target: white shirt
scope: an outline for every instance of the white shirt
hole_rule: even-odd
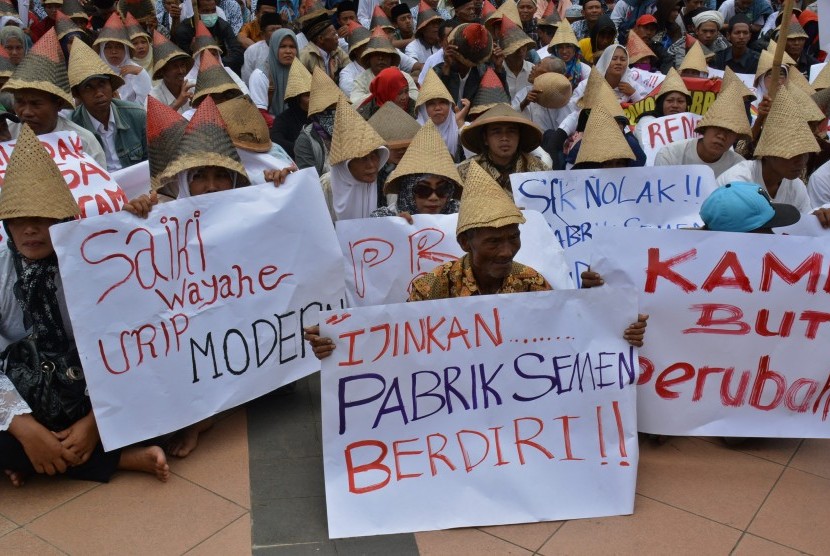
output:
[[[267,110],[270,100],[268,93],[269,85],[269,79],[260,68],[256,68],[251,75],[249,81],[250,98],[257,108]]]
[[[103,168],[107,168],[107,159],[101,146],[94,134],[85,128],[75,123],[59,114],[55,128],[49,132],[68,131],[73,131],[77,133],[82,143],[83,151],[92,158]],[[12,138],[16,140],[21,128],[21,124],[9,122],[8,127]]]
[[[506,79],[508,87],[508,91],[511,98],[515,97],[518,92],[528,86],[529,82],[529,75],[534,66],[530,61],[524,61],[522,67],[518,73],[514,75],[505,62],[504,67],[506,75]]]
[[[442,50],[438,47],[430,47],[425,44],[418,37],[407,45],[405,49],[405,54],[413,58],[421,63],[425,63],[430,56],[439,50]]]
[[[418,61],[413,57],[406,54],[402,51],[400,49],[396,49],[398,54],[400,58],[400,62],[398,66],[401,71],[405,73],[409,73],[413,70],[414,66]]]
[[[250,86],[249,80],[251,75],[255,69],[260,69],[264,68],[267,62],[269,51],[268,44],[263,40],[255,43],[249,47],[244,52],[244,60],[241,72],[241,76],[243,81]]]
[[[807,191],[812,207],[821,207],[830,201],[830,160],[816,169],[809,179]]]
[[[707,163],[700,158],[697,151],[697,138],[693,138],[681,141],[664,146],[657,154],[655,159],[654,166],[666,166],[696,164],[706,165],[712,168],[716,178],[734,166],[745,161],[745,159],[731,148],[723,154],[719,160],[713,163]]]
[[[90,120],[96,132],[101,138],[103,142],[107,170],[111,172],[123,168],[117,155],[117,149],[115,143],[115,133],[117,132],[113,109],[109,110],[109,119],[106,126],[95,118],[89,113]]]
[[[444,61],[443,49],[438,49],[434,54],[430,55],[424,63],[418,78],[418,84],[422,85],[426,77],[428,71],[431,71],[434,66]]]
[[[341,90],[348,96],[350,96],[354,86],[355,79],[366,70],[356,61],[352,61],[341,70],[338,84]]]
[[[541,127],[543,131],[558,129],[568,115],[575,111],[576,107],[569,102],[564,107],[557,109],[548,109],[534,102],[529,103],[524,110],[521,110],[521,104],[525,99],[533,85],[529,84],[520,90],[513,99],[512,105],[515,110],[520,111],[532,121]]]
[[[802,214],[812,212],[813,208],[807,193],[807,189],[802,180],[798,179],[793,180],[783,179],[774,197],[770,195],[774,202],[794,205]],[[721,186],[734,181],[742,181],[766,186],[763,180],[761,160],[748,160],[734,166],[720,175],[717,179],[717,184]]]
[[[152,88],[149,94],[167,105],[172,107],[173,104],[176,100],[177,96],[171,93],[162,80],[158,85]],[[176,111],[182,114],[191,109],[191,105],[189,99]],[[183,86],[187,86],[187,81],[186,79]]]

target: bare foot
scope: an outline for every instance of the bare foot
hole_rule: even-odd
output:
[[[23,473],[14,471],[9,469],[4,470],[4,472],[9,479],[13,486],[20,487],[24,485],[26,476]]]
[[[168,444],[167,450],[169,454],[176,457],[183,458],[190,454],[197,447],[198,443],[199,435],[203,432],[211,428],[215,419],[211,417],[189,426],[179,431],[173,435]]]
[[[143,472],[155,475],[158,480],[165,482],[169,479],[170,472],[164,452],[159,446],[141,447],[135,446],[123,449],[120,458],[118,468],[122,470],[126,470]]]

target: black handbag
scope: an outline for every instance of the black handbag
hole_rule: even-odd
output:
[[[33,417],[41,424],[53,431],[64,430],[88,414],[91,409],[91,404],[77,349],[73,347],[67,353],[53,353],[38,351],[35,336],[29,336],[9,345],[0,357],[4,372],[14,385],[18,392],[31,408]]]

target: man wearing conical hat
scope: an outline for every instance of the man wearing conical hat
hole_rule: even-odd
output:
[[[802,214],[812,213],[816,215],[823,227],[830,227],[830,209],[813,208],[804,183],[799,177],[802,173],[808,161],[808,155],[819,151],[819,147],[802,111],[786,87],[781,87],[774,100],[759,140],[754,152],[755,159],[742,162],[720,175],[717,180],[719,185],[739,181],[759,184],[766,188],[772,201],[794,205]]]
[[[476,95],[482,79],[488,67],[485,63],[491,57],[493,49],[493,40],[489,33],[483,25],[474,23],[461,25],[452,30],[443,49],[443,61],[432,68],[439,76],[447,89],[453,97],[456,106],[462,106],[462,99],[472,100]],[[493,67],[507,94],[507,78],[501,63],[497,67]]]
[[[210,35],[218,44],[221,50],[223,64],[236,74],[240,74],[243,62],[244,50],[236,37],[236,33],[228,22],[218,17],[215,0],[198,0],[199,20],[196,15],[180,22],[171,32],[171,38],[180,49],[195,56],[193,49],[193,41],[197,34],[197,21],[206,27]]]
[[[809,78],[810,69],[812,65],[819,63],[819,60],[814,57],[805,47],[807,42],[808,36],[803,27],[797,21],[794,16],[789,26],[785,48],[786,53],[796,62],[796,67],[804,76]]]
[[[58,131],[75,131],[81,140],[84,152],[95,160],[101,167],[106,167],[106,158],[103,150],[93,134],[60,114],[60,110],[74,107],[74,100],[69,89],[69,81],[63,54],[59,45],[54,29],[50,29],[32,48],[1,90],[14,94],[14,110],[21,122],[8,124],[10,138],[17,138],[22,124],[28,124],[37,135],[41,135]]]
[[[441,48],[439,33],[439,29],[442,19],[432,7],[423,0],[422,0],[418,7],[418,16],[413,40],[406,46],[405,53],[421,63],[426,62],[427,58],[436,52]]]
[[[158,84],[152,88],[149,95],[168,105],[178,112],[185,113],[191,109],[190,101],[195,87],[195,82],[190,82],[185,79],[194,63],[193,58],[155,30],[153,38],[153,51],[154,65],[151,77],[155,80],[159,80]]]
[[[728,67],[737,73],[754,75],[757,69],[760,54],[748,47],[752,37],[750,29],[750,22],[745,15],[740,14],[733,17],[729,22],[729,29],[727,37],[731,47],[716,53],[714,58],[710,62],[710,66],[714,68],[724,70]]]
[[[409,96],[413,100],[417,98],[418,88],[411,76],[401,65],[401,57],[399,53],[382,29],[377,28],[371,32],[370,38],[361,55],[361,65],[366,68],[354,81],[349,100],[358,107],[372,95],[371,87],[373,82],[381,72],[391,67],[395,67],[399,69],[406,84]]]
[[[114,72],[96,56],[93,50],[80,41],[76,41],[71,52],[68,71],[71,89],[74,97],[80,101],[80,105],[73,112],[71,117],[72,121],[93,133],[103,148],[107,162],[107,170],[111,172],[134,165],[147,159],[146,132],[146,112],[140,105],[119,99],[113,98],[114,93],[123,82],[122,78]]]
[[[303,33],[308,41],[307,45],[299,52],[298,57],[305,67],[312,73],[315,67],[320,67],[336,84],[339,79],[339,72],[350,63],[349,57],[339,44],[339,37],[328,13],[324,12],[305,21],[302,28]]]
[[[341,71],[339,77],[338,85],[343,92],[349,97],[354,87],[354,83],[358,76],[362,74],[366,68],[362,65],[361,60],[363,52],[366,48],[371,37],[370,31],[354,21],[348,23],[348,46],[347,50],[350,61]]]
[[[73,479],[108,482],[117,469],[149,472],[162,482],[169,479],[169,469],[164,453],[159,446],[133,447],[104,452],[82,373],[69,373],[72,368],[80,369],[81,362],[78,357],[55,252],[49,232],[51,225],[78,217],[79,209],[57,166],[30,128],[24,124],[6,170],[3,187],[0,191],[0,214],[8,240],[8,248],[0,251],[0,340],[4,348],[4,372],[0,374],[0,417],[0,466],[15,486],[21,486],[28,476],[36,474],[63,475]],[[32,384],[31,373],[40,371],[32,366],[31,349],[65,360],[64,366],[55,369],[55,379],[49,388],[53,395],[43,396],[42,384]],[[56,412],[54,406],[60,396],[61,411]]]

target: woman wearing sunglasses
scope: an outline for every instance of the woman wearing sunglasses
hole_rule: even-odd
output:
[[[404,218],[412,225],[412,214],[457,214],[462,186],[460,177],[444,141],[432,121],[428,121],[415,136],[412,142],[396,168],[385,182],[384,193],[388,195],[397,195],[396,201],[388,206],[381,207],[371,213],[372,217],[397,216]],[[431,172],[424,172],[428,167]]]

